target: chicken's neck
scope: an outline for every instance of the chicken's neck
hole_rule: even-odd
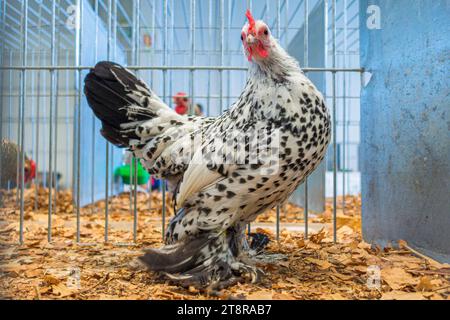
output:
[[[275,82],[285,82],[289,78],[303,73],[297,61],[293,58],[280,46],[276,40],[273,40],[273,45],[271,49],[268,57],[262,60],[252,62],[249,69],[249,73],[250,77],[261,78],[269,78]]]

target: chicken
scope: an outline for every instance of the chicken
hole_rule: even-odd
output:
[[[20,158],[21,152],[19,146],[13,142],[6,139],[3,139],[0,143],[0,189],[14,188],[21,185],[20,177],[22,173],[18,169],[20,162]],[[24,161],[24,182],[27,183],[36,177],[36,165],[34,161],[30,159],[25,154]]]
[[[141,81],[125,68],[112,62],[99,62],[85,78],[85,93],[89,104],[102,123],[101,135],[117,146],[129,148],[151,174],[166,179],[176,193],[177,212],[168,225],[164,246],[158,249],[149,249],[141,259],[148,267],[184,284],[221,287],[248,275],[256,282],[261,273],[246,253],[245,225],[255,220],[258,215],[284,201],[323,160],[331,134],[330,117],[323,96],[301,70],[298,63],[279,44],[263,21],[255,21],[247,10],[248,23],[243,27],[241,35],[245,55],[249,61],[248,79],[240,96],[221,116],[215,118],[178,115]]]

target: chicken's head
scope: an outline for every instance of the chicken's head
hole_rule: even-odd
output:
[[[250,11],[247,9],[246,16],[249,22],[244,25],[241,34],[241,40],[242,40],[245,53],[249,61],[255,60],[255,61],[267,59],[270,55],[271,48],[273,45],[273,39],[271,35],[270,31],[268,27],[263,21],[259,20],[255,21]]]
[[[34,179],[36,176],[36,164],[33,160],[26,158],[25,161],[25,165],[24,169],[25,175],[24,181],[25,179],[25,183],[27,183]]]

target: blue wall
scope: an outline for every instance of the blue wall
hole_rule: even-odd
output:
[[[372,0],[360,0],[361,65],[374,75],[362,91],[361,110],[362,203],[363,233],[365,240],[383,245],[392,240],[404,239],[411,245],[438,259],[449,261],[450,253],[450,57],[450,1]],[[379,5],[381,12],[381,30],[369,30],[366,24],[368,16],[366,10],[369,5]]]

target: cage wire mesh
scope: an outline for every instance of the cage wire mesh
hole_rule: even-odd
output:
[[[277,0],[255,1],[221,0],[212,1],[188,0],[135,0],[131,1],[109,0],[46,1],[42,0],[1,0],[1,120],[0,139],[14,143],[17,148],[14,159],[0,165],[1,203],[5,205],[6,194],[14,197],[14,204],[19,212],[19,242],[25,240],[24,217],[25,194],[30,186],[27,176],[30,158],[36,163],[37,173],[33,183],[48,188],[48,241],[52,241],[52,217],[58,205],[56,193],[61,190],[71,190],[73,195],[73,210],[76,223],[76,241],[81,242],[81,207],[105,198],[104,219],[105,241],[108,241],[109,219],[109,200],[123,189],[113,180],[113,168],[125,161],[122,151],[106,142],[99,134],[99,123],[88,107],[83,94],[83,79],[89,68],[101,60],[112,60],[128,66],[171,106],[171,95],[178,91],[186,91],[191,99],[190,113],[197,102],[205,106],[204,113],[208,116],[217,116],[227,109],[239,95],[246,80],[247,63],[241,48],[240,31],[245,22],[244,11],[250,7],[255,17],[263,19],[283,46],[298,59],[302,67],[325,95],[332,113],[333,125],[333,137],[321,178],[325,184],[316,196],[324,202],[325,195],[332,195],[334,236],[336,242],[336,210],[338,193],[345,203],[345,194],[358,192],[359,94],[364,72],[359,66],[359,0]],[[305,234],[308,234],[309,199],[316,190],[310,188],[307,180],[301,190],[300,201],[304,209]],[[136,198],[137,192],[130,192],[130,211],[134,218],[132,233],[135,242],[138,225]],[[162,229],[163,235],[166,221],[166,188],[164,180],[160,189],[163,194]],[[128,162],[135,168],[130,190],[137,190],[136,159]],[[280,208],[277,207],[276,234],[280,234]]]

